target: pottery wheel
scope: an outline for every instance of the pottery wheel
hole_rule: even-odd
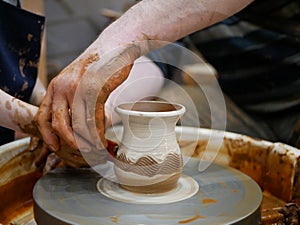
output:
[[[35,221],[40,225],[53,225],[76,224],[80,225],[117,224],[131,225],[140,224],[162,224],[166,225],[183,224],[199,224],[222,225],[236,224],[240,225],[244,224],[255,225],[259,223],[260,217],[260,207],[262,199],[262,193],[259,186],[250,178],[244,174],[232,168],[215,164],[211,164],[205,171],[199,173],[198,168],[199,160],[195,159],[191,159],[184,167],[183,173],[198,183],[199,188],[196,193],[185,199],[171,203],[159,204],[137,204],[120,201],[113,199],[102,194],[98,191],[99,183],[101,176],[91,169],[66,169],[62,168],[53,170],[41,178],[36,184],[33,191]]]

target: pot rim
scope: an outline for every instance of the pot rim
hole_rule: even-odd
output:
[[[163,117],[176,116],[180,116],[184,114],[186,110],[186,108],[182,105],[177,103],[162,101],[151,101],[142,100],[144,101],[140,101],[128,102],[122,103],[115,107],[115,111],[118,113],[122,115],[138,116],[151,117],[156,116]],[[137,110],[131,109],[132,107],[138,105],[136,104],[140,104],[140,107],[144,107],[141,105],[143,104],[146,106],[143,108],[149,109],[150,106],[153,105],[153,107],[157,107],[160,105],[166,107],[170,106],[169,107],[170,109],[163,110],[161,111],[156,110],[158,111],[152,110],[154,111],[148,110]]]

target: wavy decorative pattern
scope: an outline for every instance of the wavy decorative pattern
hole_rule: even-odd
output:
[[[115,164],[118,167],[124,171],[138,174],[144,176],[152,177],[158,174],[171,174],[176,172],[180,172],[183,164],[181,155],[174,153],[172,153],[168,154],[164,161],[162,163],[158,163],[154,158],[150,156],[145,156],[140,158],[135,162],[130,161],[123,152],[120,155],[116,157]]]

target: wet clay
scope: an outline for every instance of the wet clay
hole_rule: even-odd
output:
[[[35,183],[42,175],[39,171],[31,173],[18,177],[5,185],[1,186],[0,191],[0,197],[1,201],[0,208],[0,224],[8,224],[12,219],[21,214],[32,207],[33,203],[32,191]]]
[[[197,213],[196,215],[191,218],[184,220],[179,221],[178,223],[181,224],[187,224],[195,221],[196,220],[203,218],[205,218],[205,217]]]
[[[10,101],[6,101],[5,104],[5,106],[7,110],[11,110],[12,108]]]
[[[39,131],[37,127],[34,123],[33,120],[34,116],[30,110],[20,101],[15,98],[14,97],[13,101],[17,101],[18,106],[26,111],[26,114],[23,113],[18,110],[16,110],[12,111],[9,115],[13,123],[17,125],[20,129],[22,132],[34,135],[40,137],[40,135]],[[7,109],[10,110],[12,109],[11,102],[7,101],[6,102],[5,104]]]
[[[289,149],[285,145],[263,141],[240,135],[235,138],[224,138],[223,144],[219,150],[217,160],[220,160],[219,163],[225,163],[231,167],[237,169],[251,177],[265,191],[267,191],[283,200],[287,202],[294,201],[300,206],[300,192],[296,191],[300,185],[299,179],[294,176],[298,176],[299,172],[298,166],[300,161],[300,155],[298,149],[294,152]],[[180,147],[187,152],[192,152],[192,157],[204,159],[206,153],[208,156],[211,149],[207,148],[208,140],[200,140],[194,149],[190,149],[196,145],[190,144],[187,141],[180,143]]]
[[[82,64],[82,66],[80,72],[80,76],[81,76],[85,73],[88,66],[94,62],[96,62],[100,60],[100,56],[96,53],[97,54],[91,54],[85,59],[84,60]]]
[[[206,198],[202,200],[202,204],[216,203],[218,202],[216,199]]]
[[[285,225],[299,225],[300,222],[299,221],[300,210],[299,206],[295,203],[289,203],[284,206],[284,207],[279,210],[279,214],[280,213],[284,215],[284,219],[283,220]]]

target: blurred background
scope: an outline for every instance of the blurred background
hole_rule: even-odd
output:
[[[93,42],[100,33],[112,20],[107,15],[113,16],[125,11],[128,7],[136,2],[136,0],[55,0],[44,0],[44,7],[46,19],[46,56],[47,60],[46,67],[49,80],[74,59],[86,48]]]

